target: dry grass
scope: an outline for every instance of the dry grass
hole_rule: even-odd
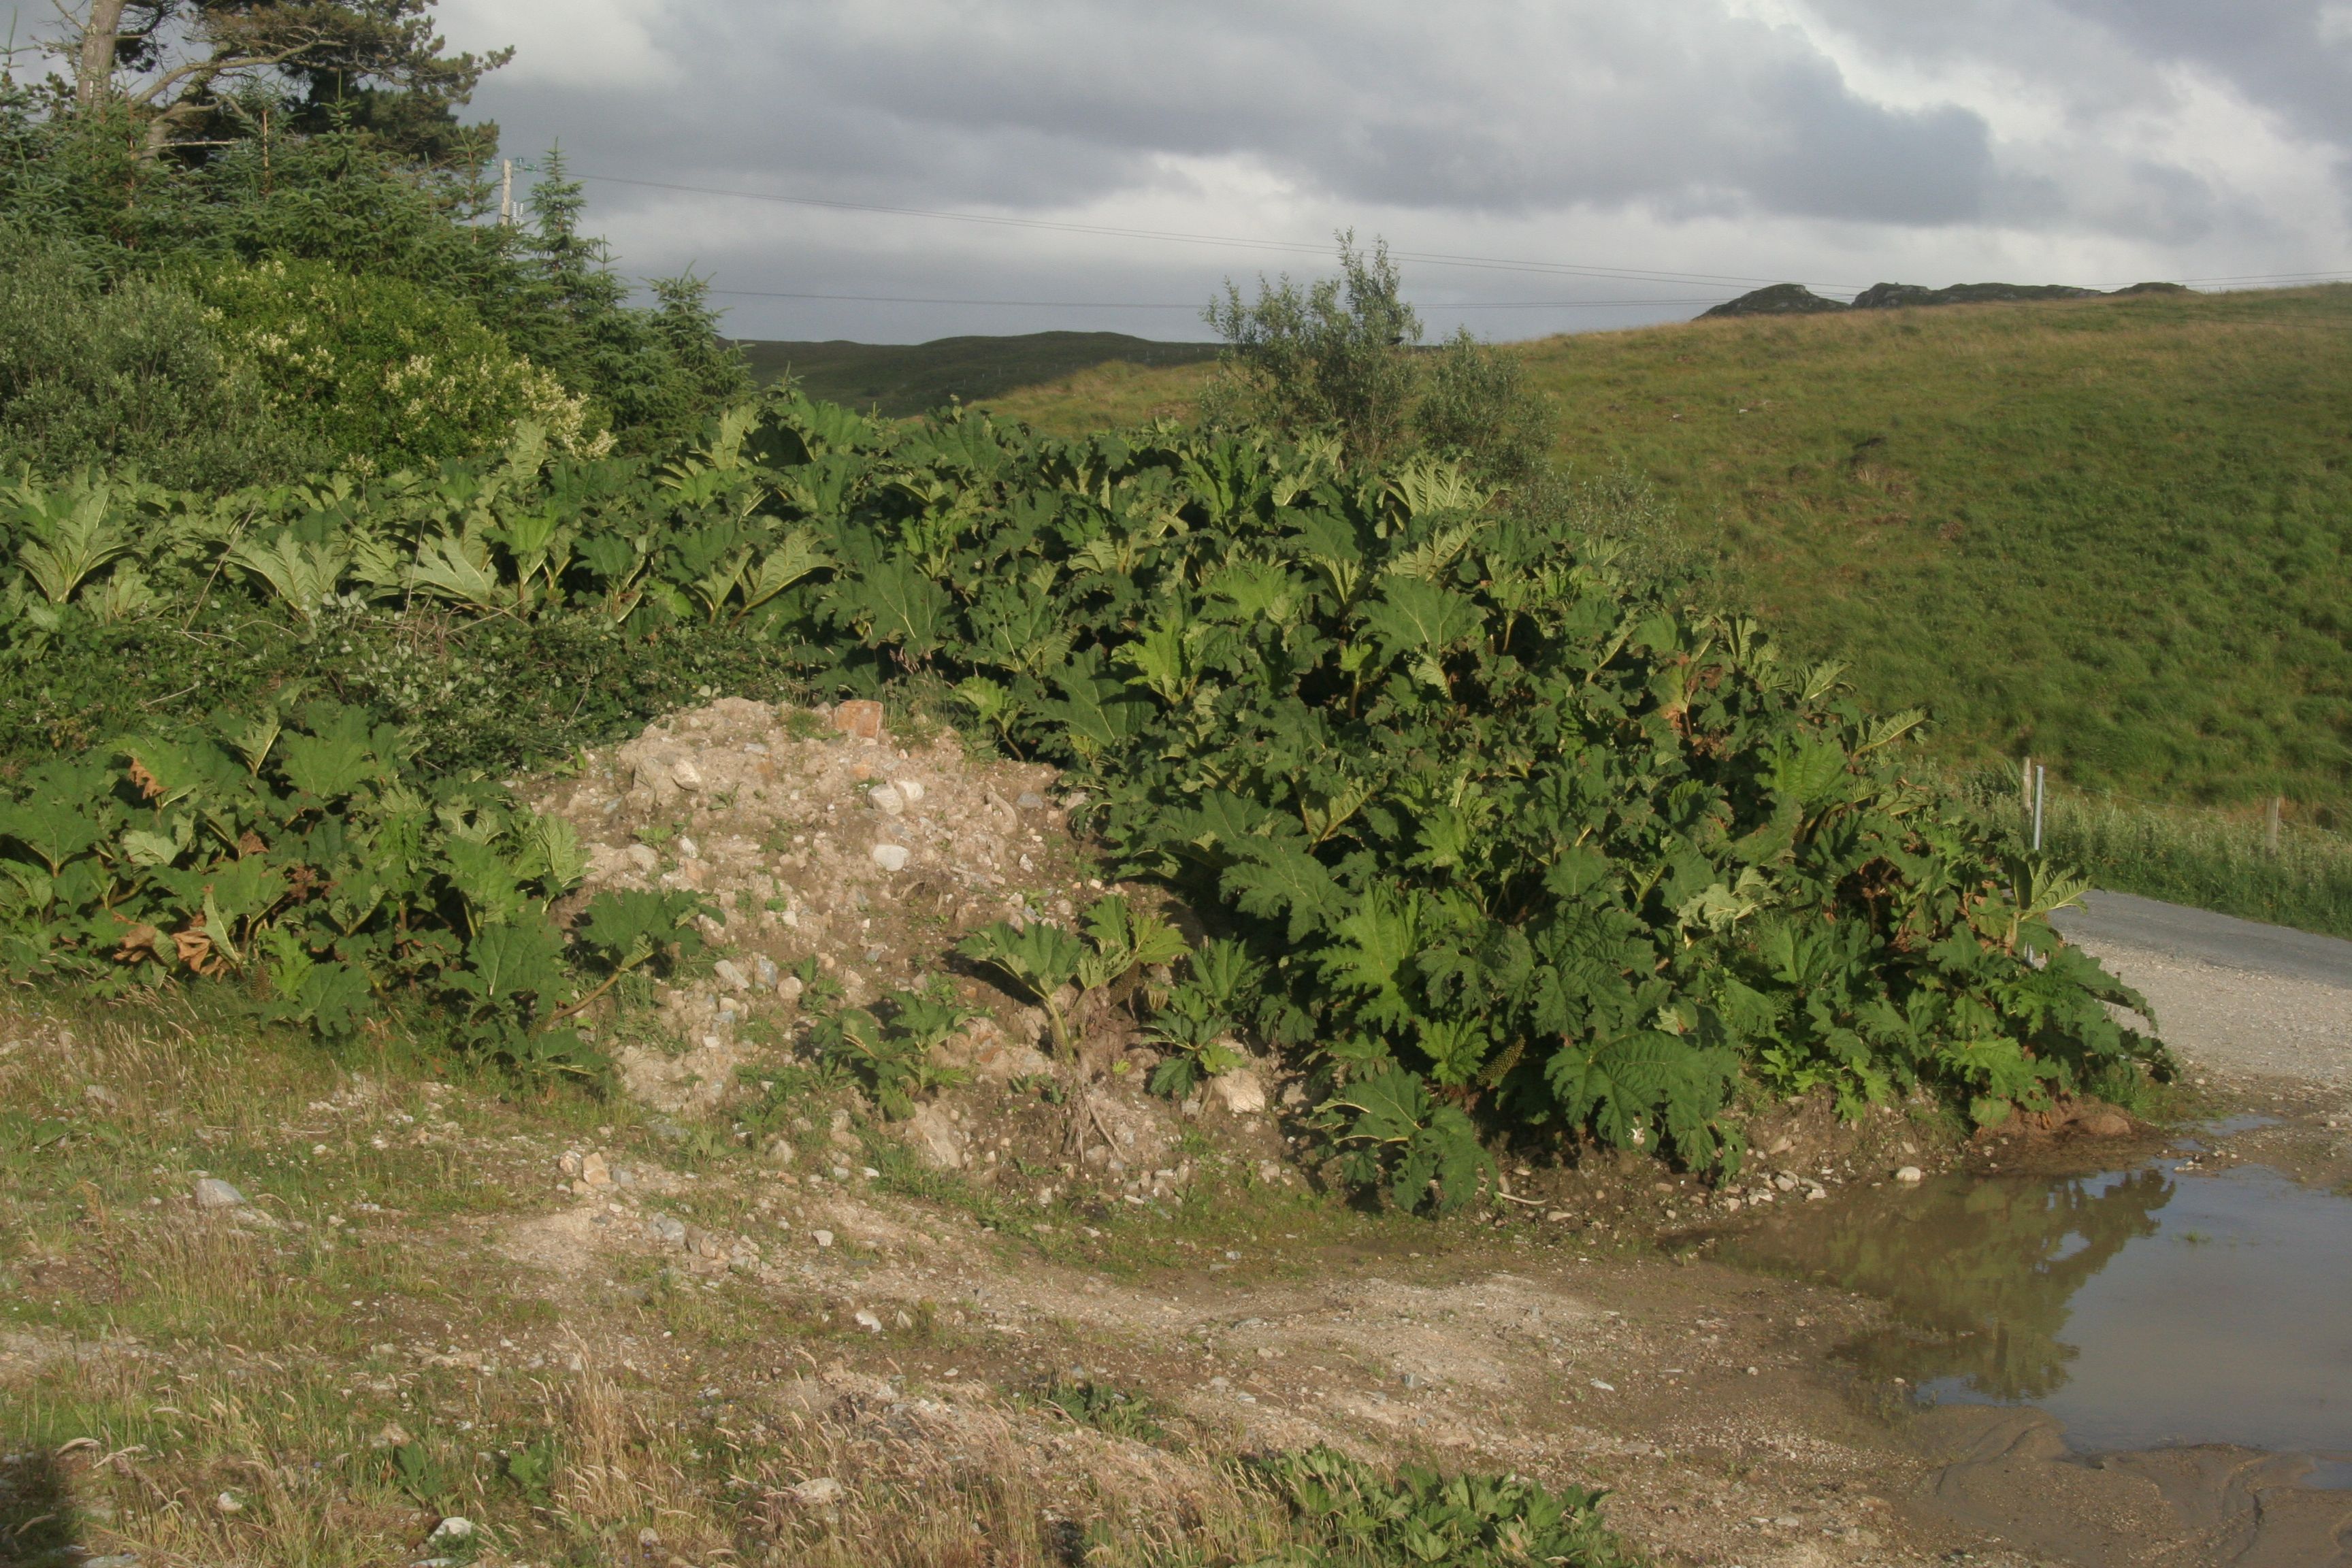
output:
[[[526,1193],[569,1131],[526,1109],[373,1065],[364,1077],[334,1068],[303,1042],[222,1034],[185,1016],[126,1011],[0,1023],[0,1563],[68,1564],[74,1552],[134,1552],[144,1568],[348,1568],[418,1561],[443,1516],[475,1521],[477,1563],[1033,1568],[1256,1563],[1295,1545],[1284,1507],[1255,1488],[1218,1434],[1170,1416],[1180,1436],[1150,1444],[1085,1426],[1062,1408],[970,1378],[926,1390],[887,1375],[889,1346],[772,1292],[658,1278],[639,1288],[523,1277],[484,1242],[488,1227],[546,1206]],[[198,1209],[187,1195],[198,1169],[236,1181],[253,1212]],[[974,1329],[964,1365],[1002,1352]]]

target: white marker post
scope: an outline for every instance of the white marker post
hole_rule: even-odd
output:
[[[2032,814],[2032,850],[2038,854],[2042,848],[2046,775],[2046,770],[2042,764],[2033,764]]]

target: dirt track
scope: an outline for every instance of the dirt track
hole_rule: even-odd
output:
[[[2164,1037],[2192,1070],[2296,1079],[2336,1087],[2352,1086],[2352,942],[2115,893],[2091,894],[2089,908],[2060,916],[2062,932],[2104,962],[2148,998]]]

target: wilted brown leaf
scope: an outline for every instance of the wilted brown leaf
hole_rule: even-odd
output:
[[[123,936],[118,947],[116,957],[122,962],[138,962],[142,956],[163,963],[163,957],[161,948],[162,932],[152,924],[142,923],[131,928]]]

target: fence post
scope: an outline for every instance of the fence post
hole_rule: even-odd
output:
[[[2046,770],[2042,764],[2033,764],[2032,814],[2032,850],[2038,854],[2042,848],[2044,811],[2046,786]]]
[[[2266,805],[2265,847],[2267,854],[2275,858],[2280,851],[2280,833],[2284,797],[2275,795]]]
[[[2022,759],[2021,773],[2021,825],[2032,816],[2032,808],[2034,763],[2029,753]]]

